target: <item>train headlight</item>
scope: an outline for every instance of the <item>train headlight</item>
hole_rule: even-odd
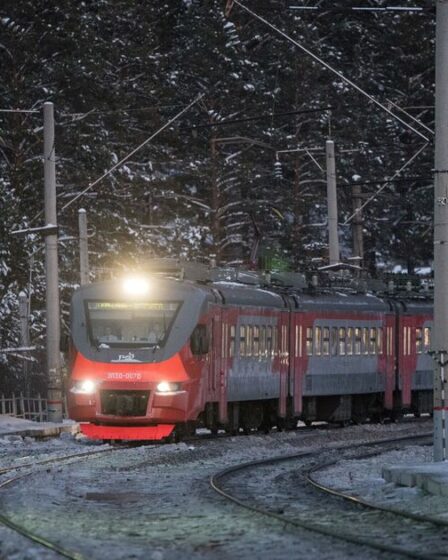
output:
[[[165,394],[178,392],[182,390],[182,387],[180,383],[162,381],[157,385],[156,390],[157,393]]]
[[[144,278],[135,276],[136,277],[128,277],[123,280],[123,289],[126,294],[130,296],[142,296],[147,294],[150,289],[150,285],[148,281]]]
[[[75,381],[73,387],[69,390],[73,393],[78,394],[83,394],[90,395],[95,393],[97,386],[97,382],[87,379],[85,380],[81,380]]]

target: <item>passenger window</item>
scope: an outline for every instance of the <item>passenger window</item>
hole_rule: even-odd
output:
[[[308,356],[312,356],[313,354],[313,331],[312,327],[307,327],[306,330],[306,352]]]
[[[240,334],[239,353],[240,357],[244,357],[246,352],[246,327],[244,326],[240,326]]]
[[[330,353],[330,330],[327,326],[323,328],[322,339],[322,354],[327,357]]]
[[[251,326],[247,326],[246,329],[246,356],[249,356],[248,357],[252,356],[253,344],[253,327]]]
[[[416,352],[417,354],[421,354],[423,351],[423,329],[421,328],[416,328]]]
[[[430,350],[431,346],[431,328],[429,327],[425,327],[424,330],[424,347],[426,352]]]
[[[342,327],[340,328],[339,329],[339,355],[341,355],[342,356],[346,354],[346,329]]]
[[[288,340],[287,338],[288,334],[288,330],[286,325],[282,325],[282,356],[285,358],[289,356],[288,347]]]
[[[273,328],[273,334],[272,353],[272,357],[274,357],[278,355],[278,329],[275,325]]]
[[[376,328],[370,328],[370,329],[369,350],[370,354],[376,354],[377,350],[377,337]]]
[[[338,352],[338,331],[337,327],[332,327],[331,332],[331,355],[333,356],[337,356]]]
[[[222,347],[221,350],[221,354],[222,358],[226,358],[227,350],[227,340],[228,342],[227,333],[227,325],[226,323],[222,323],[222,330],[221,343]]]
[[[234,357],[235,353],[235,337],[236,339],[235,332],[235,327],[236,326],[232,325],[230,327],[230,340],[229,357]]]
[[[378,354],[381,355],[383,354],[383,328],[379,327],[377,330],[377,346]]]
[[[262,326],[260,330],[260,345],[259,343],[260,349],[260,355],[263,359],[264,358],[266,357],[265,353],[266,349],[266,327]]]
[[[258,357],[259,356],[260,336],[260,330],[258,326],[254,326],[253,329],[253,353],[254,357]]]
[[[354,351],[355,355],[361,355],[362,349],[362,332],[361,328],[357,327],[356,327],[354,331],[355,342],[354,343]]]
[[[320,356],[321,354],[322,338],[322,334],[321,327],[315,327],[314,332],[314,351],[315,355]]]
[[[209,338],[207,329],[207,325],[197,325],[192,334],[190,340],[190,347],[193,355],[202,355],[208,353],[209,349]]]
[[[369,343],[368,334],[369,329],[365,327],[363,327],[362,330],[362,353],[364,354],[368,354],[369,352]]]
[[[272,352],[272,328],[271,326],[267,326],[266,335],[266,358],[270,359]]]
[[[349,355],[353,355],[353,330],[352,326],[347,328],[346,345],[346,354]]]

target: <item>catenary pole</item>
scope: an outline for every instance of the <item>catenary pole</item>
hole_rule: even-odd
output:
[[[29,324],[29,301],[26,293],[22,291],[19,294],[19,306],[20,328],[20,347],[30,347]],[[29,396],[29,362],[25,358],[22,365],[23,381],[25,389],[25,394]]]
[[[363,227],[362,212],[361,208],[362,202],[361,198],[362,194],[360,185],[352,185],[352,191],[353,209],[354,217],[352,222],[353,234],[353,255],[359,259],[357,263],[361,266],[364,257],[363,240]]]
[[[46,288],[46,338],[47,360],[48,390],[48,398],[47,409],[49,422],[62,422],[62,389],[60,355],[60,317],[58,259],[58,241],[57,230],[55,229],[46,235],[45,242]],[[45,194],[45,226],[57,226],[56,195],[55,156],[54,111],[53,102],[46,102],[43,107],[44,123],[44,172]]]
[[[339,253],[338,224],[337,190],[336,183],[335,156],[333,140],[326,140],[326,165],[327,187],[328,219],[329,247],[329,265],[337,264],[340,260]]]
[[[444,461],[447,457],[446,416],[446,408],[447,384],[446,379],[448,360],[448,75],[446,71],[448,67],[448,0],[437,0],[436,7],[436,77],[435,110],[435,167],[434,190],[435,194],[434,205],[434,309],[433,350],[435,359],[434,376],[434,461]]]
[[[89,265],[88,246],[87,223],[87,214],[85,209],[79,209],[78,213],[79,235],[79,244],[80,266],[80,281],[81,285],[89,284]]]

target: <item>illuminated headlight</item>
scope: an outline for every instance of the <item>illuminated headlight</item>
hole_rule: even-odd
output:
[[[149,292],[150,286],[149,282],[145,278],[139,277],[128,277],[123,280],[123,289],[126,294],[132,296],[140,296],[145,295]]]
[[[157,385],[156,390],[157,393],[163,393],[165,394],[169,393],[173,393],[181,391],[182,389],[181,383],[170,382],[162,381]]]
[[[97,386],[97,382],[88,379],[84,380],[75,381],[73,387],[69,390],[73,393],[78,394],[94,394],[96,390]]]

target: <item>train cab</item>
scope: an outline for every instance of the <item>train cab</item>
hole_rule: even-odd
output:
[[[209,294],[206,289],[173,279],[156,277],[125,279],[82,286],[73,296],[71,310],[71,373],[67,389],[69,417],[80,422],[83,434],[98,439],[133,439],[156,440],[168,437],[177,424],[182,424],[195,417],[203,407],[202,390],[203,370],[207,361],[199,359],[204,345],[199,344],[203,330],[201,326],[208,307]]]

